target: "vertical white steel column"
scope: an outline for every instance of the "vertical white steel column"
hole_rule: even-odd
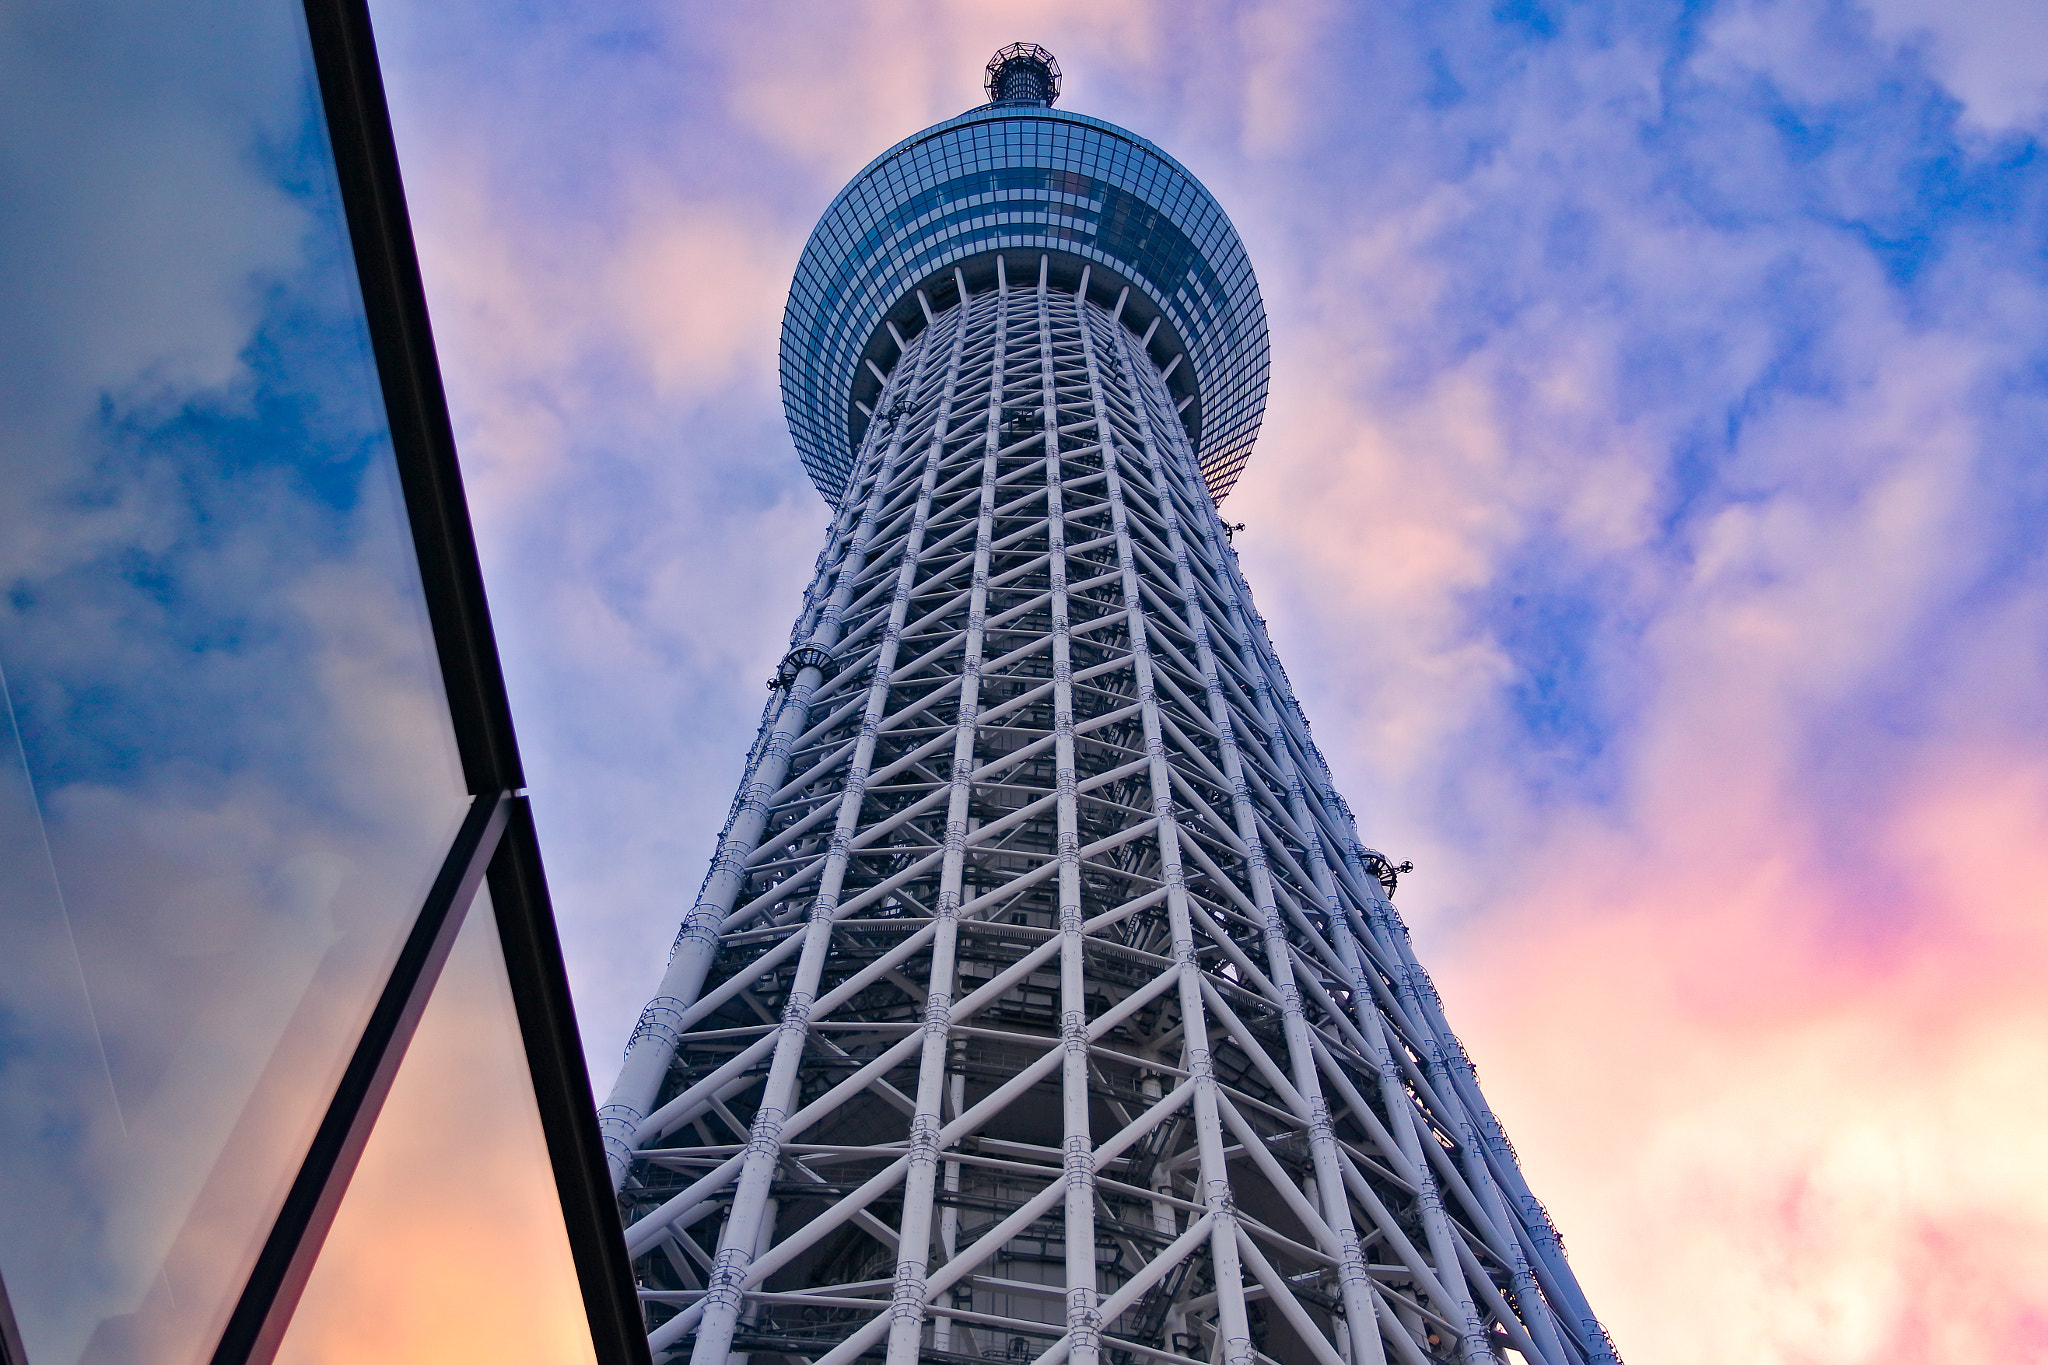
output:
[[[630,1166],[639,1126],[649,1110],[673,1056],[679,1036],[668,1022],[696,1001],[719,944],[719,932],[746,877],[746,861],[765,830],[769,816],[767,800],[787,779],[794,739],[808,723],[812,695],[824,680],[823,670],[813,665],[801,669],[782,698],[776,719],[752,764],[693,908],[684,921],[660,985],[630,1043],[621,1071],[599,1116],[612,1184],[618,1188]],[[839,640],[842,613],[852,600],[853,584],[862,571],[892,470],[903,453],[904,423],[890,423],[886,444],[881,442],[882,424],[871,426],[863,464],[874,466],[866,503],[856,504],[853,482],[840,514],[842,524],[860,505],[859,523],[838,569],[834,591],[821,610],[807,606],[805,616],[819,615],[806,643],[828,653]],[[931,346],[925,345],[910,366],[898,366],[902,387],[914,392]]]
[[[1441,1117],[1460,1128],[1459,1155],[1470,1187],[1500,1235],[1493,1249],[1510,1267],[1514,1301],[1521,1318],[1550,1363],[1570,1365],[1550,1306],[1541,1293],[1512,1216],[1486,1165],[1476,1130],[1453,1093],[1436,1095],[1447,1111]],[[1383,962],[1391,964],[1398,1009],[1417,1041],[1439,1092],[1453,1091],[1443,1070],[1441,1043],[1420,1010],[1411,973],[1388,940],[1388,921],[1402,938],[1406,936],[1373,875],[1364,867],[1355,833],[1345,829],[1335,843],[1366,913],[1347,907],[1347,938],[1353,928],[1372,944]],[[1279,688],[1287,703],[1280,713],[1284,724],[1304,751],[1314,752],[1292,695],[1279,671],[1269,641],[1255,615],[1251,620],[1270,685]],[[1382,1087],[1397,1096],[1404,1120],[1421,1123],[1400,1079],[1392,1052],[1383,1052]],[[1319,786],[1326,805],[1342,809],[1328,780],[1327,766],[1317,763]],[[1384,1036],[1389,1022],[1376,1007],[1366,1037]],[[1360,986],[1378,986],[1378,976],[1361,963]],[[1233,558],[1230,569],[1239,591],[1246,593]]]
[[[1613,1348],[1565,1261],[1562,1245],[1542,1206],[1528,1186],[1502,1128],[1485,1101],[1469,1059],[1445,1016],[1439,994],[1415,953],[1406,927],[1388,904],[1381,907],[1381,928],[1399,963],[1399,975],[1407,981],[1424,1025],[1436,1040],[1455,1102],[1479,1134],[1485,1165],[1502,1201],[1512,1208],[1518,1238],[1533,1255],[1533,1268],[1555,1312],[1570,1314],[1579,1327],[1574,1340],[1591,1361],[1617,1365]]]
[[[1409,1092],[1394,1053],[1393,1025],[1375,1001],[1378,971],[1360,952],[1350,926],[1359,910],[1339,894],[1323,850],[1334,846],[1368,913],[1374,913],[1376,882],[1360,863],[1342,804],[1330,786],[1327,769],[1309,743],[1304,726],[1285,723],[1291,713],[1274,705],[1272,674],[1278,671],[1262,633],[1245,635],[1262,645],[1257,682],[1262,708],[1291,742],[1280,749],[1288,764],[1291,790],[1302,782],[1290,745],[1299,744],[1318,777],[1318,804],[1311,809],[1305,798],[1293,804],[1306,828],[1313,830],[1319,889],[1324,887],[1334,949],[1352,980],[1352,1002],[1361,1033],[1371,1047],[1383,1102],[1398,1146],[1401,1174],[1416,1187],[1427,1238],[1439,1268],[1451,1263],[1447,1252],[1457,1247],[1432,1164],[1424,1157],[1425,1143],[1436,1143]],[[1511,1269],[1517,1300],[1525,1304],[1526,1327],[1519,1335],[1534,1335],[1519,1347],[1543,1365],[1574,1365],[1560,1343],[1548,1309],[1542,1301],[1513,1232],[1501,1222],[1503,1211],[1497,1197],[1470,1211],[1490,1253]],[[1469,1277],[1445,1278],[1470,1306]],[[1235,599],[1241,584],[1233,563],[1228,581]],[[1470,1251],[1457,1255],[1461,1271]],[[1329,811],[1343,811],[1342,820]]]
[[[859,740],[848,770],[828,854],[808,919],[793,983],[783,1009],[770,1066],[707,1285],[692,1356],[693,1365],[715,1365],[727,1356],[743,1299],[742,1282],[753,1259],[756,1234],[780,1158],[780,1130],[796,1092],[802,1058],[809,1035],[809,1015],[832,936],[834,913],[858,818],[917,567],[924,522],[928,517],[946,432],[945,410],[949,407],[970,319],[964,307],[944,383],[942,414],[933,431],[916,512],[904,550],[874,677],[870,683]]]
[[[1353,1001],[1363,1036],[1378,1043],[1383,1100],[1414,1183],[1437,1276],[1449,1292],[1461,1326],[1461,1353],[1469,1365],[1486,1365],[1495,1358],[1469,1292],[1433,1176],[1422,1156],[1415,1109],[1402,1090],[1369,989],[1365,986],[1341,900],[1326,861],[1321,834],[1309,810],[1303,785],[1272,697],[1271,686],[1258,640],[1246,629],[1244,608],[1235,574],[1226,568],[1219,521],[1208,498],[1196,493],[1200,481],[1183,458],[1169,463],[1154,459],[1161,480],[1173,480],[1190,505],[1201,542],[1223,594],[1224,631],[1251,665],[1246,671],[1269,741],[1268,752],[1285,782],[1290,815],[1303,834],[1309,873],[1331,924],[1335,955],[1353,977]],[[1278,918],[1263,897],[1258,903],[1267,915],[1269,957],[1288,956],[1288,980],[1295,971]],[[1251,815],[1240,759],[1225,766],[1236,787],[1242,837],[1251,842],[1242,825]],[[1192,574],[1179,541],[1174,541],[1190,612],[1198,612]],[[1213,707],[1223,706],[1217,677],[1210,677]],[[1277,982],[1283,969],[1276,960],[1268,968]],[[1297,995],[1291,1017],[1301,1016]],[[1178,514],[1170,522],[1178,536]],[[1270,895],[1270,871],[1263,878]],[[1330,1151],[1333,1168],[1340,1157]],[[1340,1181],[1334,1193],[1343,1199]],[[1306,1043],[1305,1021],[1300,1036]]]
[[[955,977],[955,953],[975,753],[988,582],[995,506],[1010,302],[1007,280],[999,280],[995,309],[994,364],[984,421],[982,474],[968,612],[957,704],[943,857],[919,1065],[919,1079],[909,1135],[909,1168],[905,1178],[886,1365],[915,1365],[922,1343],[933,1213]],[[962,312],[968,311],[968,297],[962,280]]]
[[[1614,1362],[1612,1347],[1563,1260],[1563,1253],[1554,1229],[1523,1179],[1519,1165],[1499,1125],[1479,1093],[1470,1064],[1444,1016],[1436,990],[1415,955],[1405,926],[1386,904],[1382,908],[1383,934],[1396,954],[1414,1011],[1431,1038],[1432,1078],[1473,1139],[1478,1162],[1503,1209],[1503,1224],[1513,1230],[1519,1249],[1530,1253],[1531,1267],[1553,1314],[1562,1322],[1567,1314],[1580,1328],[1573,1341],[1593,1362]]]
[[[1216,729],[1223,772],[1231,790],[1233,814],[1263,929],[1268,978],[1278,992],[1294,1087],[1309,1111],[1299,1116],[1306,1125],[1317,1185],[1331,1195],[1320,1210],[1334,1240],[1346,1317],[1359,1326],[1353,1341],[1372,1335],[1366,1330],[1375,1320],[1365,1262],[1340,1173],[1335,1134],[1312,1051],[1284,923],[1275,902],[1262,831],[1253,810],[1242,757],[1209,632],[1209,613],[1194,576],[1173,495],[1168,459],[1178,466],[1184,462],[1160,451],[1149,412],[1149,394],[1142,391],[1151,366],[1137,356],[1128,330],[1117,326],[1113,332],[1129,373],[1142,448],[1177,571],[1178,585],[1203,677],[1211,721]]]
[[[778,1201],[770,1198],[765,1205],[755,1243],[754,1254],[756,1258],[766,1253],[774,1240],[778,1208]],[[727,1355],[727,1365],[746,1365],[750,1358],[750,1352],[734,1351]],[[753,1321],[758,1312],[757,1306],[749,1306],[743,1311],[740,1322],[743,1326]]]
[[[1211,1365],[1250,1365],[1252,1351],[1237,1238],[1237,1221],[1224,1147],[1211,1048],[1186,880],[1180,854],[1178,825],[1145,621],[1146,615],[1116,455],[1119,433],[1106,398],[1094,330],[1084,307],[1081,338],[1091,400],[1094,406],[1127,614],[1127,626],[1141,712],[1162,875],[1165,882],[1189,1072],[1195,1082],[1193,1103],[1204,1203],[1210,1218],[1211,1267],[1217,1283],[1217,1311]]]
[[[1510,1267],[1517,1309],[1541,1348],[1561,1362],[1571,1359],[1560,1339],[1552,1306],[1541,1292],[1514,1217],[1487,1166],[1478,1129],[1458,1099],[1443,1062],[1442,1044],[1420,1007],[1412,977],[1389,941],[1387,922],[1392,912],[1383,896],[1369,896],[1378,886],[1368,886],[1369,911],[1363,926],[1384,960],[1394,964],[1395,994],[1405,1022],[1419,1047],[1441,1117],[1457,1132],[1458,1156],[1468,1183],[1498,1230]],[[1353,851],[1347,855],[1364,876],[1362,862]]]
[[[1060,936],[1060,972],[1062,1060],[1061,1090],[1065,1200],[1066,1307],[1068,1358],[1072,1365],[1097,1365],[1100,1327],[1095,1240],[1094,1156],[1089,1120],[1090,1084],[1086,1008],[1087,972],[1081,875],[1071,631],[1064,497],[1051,317],[1045,258],[1041,258],[1041,271],[1036,300],[1042,394],[1047,539],[1051,608],[1056,803],[1057,929]]]

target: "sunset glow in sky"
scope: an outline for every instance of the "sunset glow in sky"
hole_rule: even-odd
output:
[[[2048,9],[2028,0],[1730,3],[1207,3],[748,3],[372,3],[436,328],[594,1078],[602,1092],[697,887],[827,519],[784,430],[774,364],[783,298],[806,234],[838,187],[893,141],[978,102],[982,62],[1009,40],[1044,43],[1068,72],[1063,104],[1151,137],[1199,175],[1233,216],[1260,276],[1273,331],[1273,393],[1257,453],[1225,510],[1276,642],[1368,842],[1418,864],[1397,899],[1584,1286],[1633,1364],[2048,1360],[2048,142]]]

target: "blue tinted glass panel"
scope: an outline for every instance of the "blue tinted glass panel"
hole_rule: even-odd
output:
[[[0,145],[0,254],[8,263],[0,324],[0,892],[0,1269],[33,1365],[191,1363],[209,1352],[466,804],[296,0],[208,0],[183,6],[13,5],[0,20],[0,106],[14,135]]]

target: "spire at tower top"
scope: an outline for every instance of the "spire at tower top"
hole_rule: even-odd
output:
[[[1016,42],[1001,49],[990,59],[985,72],[985,89],[992,103],[1028,103],[1049,106],[1055,102],[1060,91],[1062,74],[1056,60],[1050,52],[1035,44]]]

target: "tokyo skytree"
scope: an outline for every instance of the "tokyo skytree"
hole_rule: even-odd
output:
[[[714,858],[600,1117],[655,1358],[698,1365],[1072,1364],[1383,1365],[1616,1360],[1390,902],[1399,869],[1361,842],[1265,632],[1217,509],[1247,461],[1265,406],[1268,344],[1263,304],[1244,247],[1219,204],[1176,160],[1131,131],[1053,107],[1062,79],[1051,53],[1018,43],[988,64],[987,103],[908,138],[871,163],[832,201],[801,255],[782,328],[782,391],[798,452],[835,513]]]

